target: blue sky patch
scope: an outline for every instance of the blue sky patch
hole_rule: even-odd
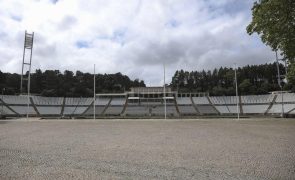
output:
[[[127,29],[120,29],[115,31],[114,31],[112,36],[112,40],[121,44],[122,45],[124,45],[126,30]]]
[[[11,18],[14,20],[19,22],[22,21],[22,17],[14,15],[11,15]]]
[[[126,28],[120,28],[122,29],[118,29],[113,32],[112,35],[101,35],[97,36],[97,39],[103,40],[107,40],[115,42],[121,44],[123,46],[125,44],[125,40],[126,32],[127,32]]]
[[[166,23],[167,28],[168,27],[175,28],[179,26],[180,24],[181,23],[175,20],[176,19],[172,19]]]
[[[76,44],[77,47],[80,48],[89,48],[90,46],[88,42],[86,41],[77,41]]]
[[[59,0],[49,0],[54,4],[56,4],[58,1]]]

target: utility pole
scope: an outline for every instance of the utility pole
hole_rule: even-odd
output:
[[[94,110],[93,114],[94,116],[93,117],[95,121],[96,118],[96,86],[95,88],[96,84],[95,71],[95,63],[94,66],[94,89],[93,104],[93,108]]]
[[[237,69],[237,66],[235,62],[235,79],[236,93],[237,108],[237,115],[238,121],[240,117],[238,116],[240,116],[239,113],[239,103],[238,90],[237,75],[237,71],[236,73]]]
[[[2,106],[2,109],[1,114],[4,115],[4,109],[3,111],[4,107],[3,109],[4,104],[3,101],[4,103],[3,97],[4,99],[4,94],[5,88],[3,88],[2,91],[2,104],[1,102]]]
[[[284,101],[283,92],[283,88],[281,82],[281,78],[279,66],[279,60],[278,55],[276,50],[276,56],[277,72],[278,80],[278,84],[281,90],[281,96],[282,106],[281,117],[284,117]]]
[[[164,97],[163,95],[164,101],[164,107],[165,121],[166,119],[166,92],[165,85],[166,87],[165,78],[165,62],[164,65],[164,88],[163,86],[164,92]]]

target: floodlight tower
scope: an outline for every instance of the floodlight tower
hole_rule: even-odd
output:
[[[27,119],[29,114],[30,94],[30,76],[31,70],[32,54],[33,48],[34,32],[30,34],[25,31],[25,36],[23,54],[22,68],[21,81],[20,90],[20,94],[24,94],[24,90],[23,89],[25,85],[24,82],[27,81],[27,99],[28,97],[27,106]],[[26,72],[23,70],[27,70]],[[28,71],[28,75],[27,73]]]

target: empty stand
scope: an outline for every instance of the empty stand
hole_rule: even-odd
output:
[[[180,105],[192,105],[192,102],[190,97],[180,97],[182,98],[177,98],[177,104]]]
[[[63,115],[66,116],[71,116],[80,115],[84,112],[85,112],[87,108],[91,103],[94,100],[91,98],[66,98],[65,101],[65,105]]]
[[[15,113],[5,106],[2,107],[2,103],[0,109],[0,114],[3,115],[16,115],[16,113]]]
[[[27,105],[28,101],[28,100],[27,96],[19,96],[3,95],[5,96],[1,96],[1,98],[6,104],[13,105]]]
[[[196,115],[197,113],[196,109],[194,108],[190,97],[179,97],[175,100],[177,101],[179,111],[181,115]]]
[[[113,115],[117,116],[121,114],[122,111],[124,106],[122,105],[120,106],[109,106],[104,113],[106,115]]]
[[[293,93],[285,93],[283,94],[278,94],[278,97],[277,97],[275,102],[277,103],[281,103],[282,101],[282,97],[283,95],[283,99],[284,103],[291,103],[289,102],[295,103],[295,94]]]
[[[43,97],[36,96],[32,97],[34,103],[37,109],[41,116],[59,116],[61,113],[61,111],[63,103],[63,98],[59,97]]]
[[[208,114],[219,114],[219,112],[217,112],[215,108],[210,105],[197,105],[196,107],[200,113],[201,114],[205,114],[203,115]]]
[[[160,105],[162,106],[153,106],[151,109],[151,111],[152,115],[157,116],[163,116],[165,113],[165,109],[164,105]],[[166,115],[169,116],[177,116],[178,114],[175,106],[173,105],[167,105],[166,108]]]
[[[198,110],[200,114],[219,114],[219,113],[213,106],[209,101],[207,97],[203,96],[204,97],[192,97],[192,100],[194,104],[196,109]]]
[[[205,104],[209,105],[210,103],[207,98],[208,97],[203,97],[205,96],[201,97],[192,97],[193,100],[195,104]]]
[[[96,106],[95,111],[96,115],[102,115],[103,110],[104,112],[105,106]],[[92,105],[91,107],[87,109],[87,111],[82,113],[81,115],[91,116],[90,115],[92,116],[94,111],[93,106]]]
[[[125,105],[126,99],[127,98],[113,98],[110,104],[112,106],[121,106]]]
[[[108,104],[110,102],[111,98],[105,97],[100,97],[96,98],[96,103],[95,101],[96,106],[104,106]]]
[[[128,105],[126,108],[124,115],[127,116],[131,115],[132,116],[148,116],[150,115],[149,111],[149,107],[147,106],[132,105]]]
[[[241,96],[242,106],[244,115],[245,114],[263,114],[267,111],[273,100],[275,96],[271,94],[269,95],[257,95]]]
[[[245,104],[260,104],[271,103],[274,97],[275,96],[271,94],[269,95],[253,95],[245,96],[241,96],[242,103]]]
[[[106,115],[112,115],[116,116],[121,115],[122,112],[126,101],[126,98],[112,98],[112,100],[107,108],[104,113]]]
[[[282,104],[274,104],[271,109],[270,109],[268,113],[271,114],[281,114],[282,112]],[[283,105],[284,111],[285,114],[295,108],[295,104],[285,104]]]
[[[284,102],[282,103],[282,94],[275,95],[271,94],[263,95],[258,95],[240,96],[239,101],[237,101],[236,96],[188,97],[178,97],[174,100],[168,101],[166,105],[166,111],[168,116],[176,116],[181,115],[185,116],[206,115],[218,115],[216,114],[228,115],[237,114],[237,104],[240,100],[238,111],[246,115],[256,114],[259,115],[277,115],[282,113],[282,104],[284,107],[284,113],[295,114],[295,93],[284,93],[283,98]],[[156,116],[164,116],[164,105],[161,98],[155,99],[139,99],[136,101],[127,102],[125,97],[109,96],[99,97],[95,100],[96,109],[96,115],[103,116]],[[93,116],[93,98],[72,98],[50,97],[32,96],[30,100],[29,113],[30,115],[39,116]],[[26,96],[15,96],[5,95],[1,97],[0,106],[0,113],[11,116],[26,115],[27,111],[27,102],[28,100]]]
[[[222,114],[229,114],[230,113],[229,108],[225,105],[215,105],[215,108]]]
[[[1,98],[5,104],[11,108],[11,110],[7,108],[5,111],[8,115],[12,115],[16,114],[11,111],[15,111],[18,115],[26,115],[28,110],[28,112],[29,115],[33,115],[35,116],[37,114],[33,107],[32,106],[31,101],[29,101],[29,110],[27,106],[28,100],[27,96],[17,96],[3,95],[5,96],[1,96]]]
[[[269,106],[268,104],[260,105],[262,104],[254,105],[256,104],[251,105],[247,104],[248,105],[243,105],[243,113],[246,114],[264,114]]]

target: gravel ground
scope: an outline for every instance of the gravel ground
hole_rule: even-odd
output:
[[[268,119],[258,120],[226,120],[216,119],[214,120],[101,120],[96,121],[88,120],[34,120],[0,121],[0,179],[295,179],[295,120],[278,120]]]

